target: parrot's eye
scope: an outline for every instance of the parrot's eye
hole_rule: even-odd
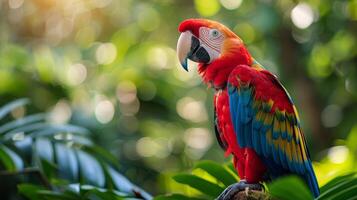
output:
[[[220,36],[220,32],[218,30],[214,29],[212,29],[211,31],[210,29],[210,34],[212,38],[216,38]]]

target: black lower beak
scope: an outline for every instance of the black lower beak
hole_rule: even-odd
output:
[[[202,63],[207,63],[210,61],[210,57],[207,51],[204,47],[200,46],[200,41],[194,36],[192,36],[191,47],[190,51],[188,54],[187,58],[195,62]]]

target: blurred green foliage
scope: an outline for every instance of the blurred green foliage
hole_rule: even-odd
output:
[[[291,94],[301,115],[303,129],[307,138],[317,175],[321,185],[336,176],[354,170],[356,166],[357,116],[356,22],[357,18],[356,0],[313,0],[303,1],[281,0],[123,0],[1,0],[0,5],[0,104],[21,97],[28,97],[33,103],[29,108],[22,107],[10,112],[16,120],[33,111],[44,111],[52,113],[47,121],[57,124],[71,123],[89,128],[93,135],[93,141],[113,153],[121,163],[122,168],[128,178],[154,194],[178,190],[179,186],[169,178],[173,173],[191,168],[197,160],[208,159],[220,162],[229,160],[218,147],[212,133],[212,91],[205,88],[195,70],[185,73],[180,67],[175,54],[175,45],[178,37],[177,26],[184,18],[203,17],[219,21],[231,28],[243,39],[253,56],[268,69],[277,74]]]

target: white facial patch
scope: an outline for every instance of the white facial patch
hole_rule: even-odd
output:
[[[211,62],[219,57],[221,53],[221,49],[224,41],[224,35],[218,30],[205,27],[201,27],[199,30],[199,37],[202,42],[201,46],[205,48],[207,51],[210,57],[210,62]]]

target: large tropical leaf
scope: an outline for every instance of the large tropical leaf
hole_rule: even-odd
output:
[[[306,200],[313,199],[313,197],[311,193],[303,181],[299,178],[295,176],[288,176],[276,180],[268,185],[270,195],[280,200]]]
[[[214,177],[219,181],[223,183],[226,187],[238,181],[233,174],[228,171],[225,167],[219,164],[212,161],[202,161],[197,164],[195,168],[199,168],[204,170]]]
[[[58,187],[62,187],[69,183],[78,184],[80,192],[75,193],[66,190],[65,192],[56,190],[40,189],[38,187],[35,193],[30,193],[37,186],[31,185],[23,185],[18,188],[27,198],[54,199],[76,199],[84,197],[90,199],[104,199],[107,197],[116,197],[112,199],[120,199],[128,197],[146,199],[152,199],[152,196],[133,184],[124,176],[117,171],[118,165],[116,158],[102,148],[95,146],[89,137],[89,131],[85,128],[69,124],[52,124],[45,121],[47,114],[32,114],[19,119],[15,119],[11,121],[4,120],[3,124],[0,124],[0,172],[10,172],[14,174],[26,174],[29,170],[27,168],[38,169],[36,174],[46,182],[52,183],[54,189]],[[5,118],[11,111],[28,103],[27,99],[21,99],[10,103],[0,108],[0,119],[7,119],[11,117]],[[92,186],[94,189],[87,189]],[[112,191],[106,190],[109,187]],[[81,187],[85,184],[85,188]]]
[[[180,174],[175,176],[174,175],[173,179],[178,182],[184,184],[189,185],[189,186],[198,190],[204,194],[206,194],[214,198],[218,196],[224,189],[225,188],[223,188],[217,184],[211,182],[197,176],[189,174]]]

